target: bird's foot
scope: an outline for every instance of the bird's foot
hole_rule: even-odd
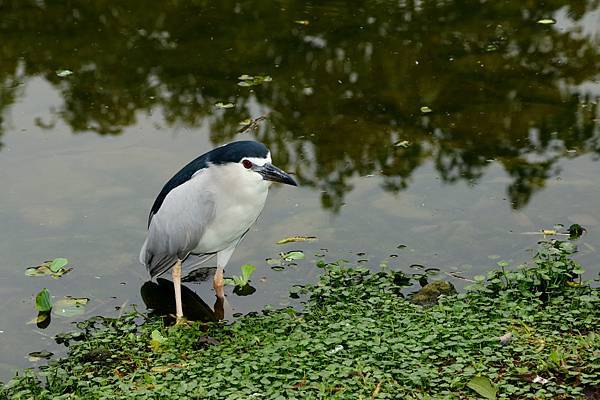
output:
[[[218,321],[225,319],[224,318],[225,313],[224,310],[224,305],[225,301],[224,297],[218,297],[217,295],[216,301],[214,305],[214,314]]]
[[[190,321],[186,318],[183,316],[177,316],[175,325],[189,325],[190,323]]]

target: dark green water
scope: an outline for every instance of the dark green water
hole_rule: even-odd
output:
[[[116,315],[115,306],[143,305],[139,292],[148,275],[136,259],[145,234],[147,212],[164,182],[189,160],[215,146],[235,139],[252,137],[268,144],[278,165],[296,174],[301,188],[274,188],[261,219],[237,250],[226,272],[237,273],[240,265],[251,262],[258,267],[252,281],[257,291],[248,297],[227,296],[233,313],[289,304],[289,286],[314,281],[320,272],[313,264],[318,255],[355,262],[365,258],[375,270],[381,263],[410,272],[415,263],[468,277],[487,270],[500,259],[523,261],[540,236],[521,233],[579,222],[590,230],[580,241],[580,260],[587,266],[589,279],[600,272],[600,163],[600,7],[598,1],[507,1],[400,1],[240,2],[181,1],[143,2],[0,0],[0,349],[0,378],[10,377],[16,368],[31,365],[26,354],[36,350],[60,351],[51,336],[69,328],[73,319],[54,317],[46,330],[26,323],[35,316],[33,296],[44,286],[58,299],[66,295],[91,297],[86,315]],[[68,257],[75,270],[59,279],[24,276],[25,268],[55,257]],[[281,271],[273,271],[264,259],[295,248],[306,251],[306,259]],[[315,235],[318,242],[279,245],[274,242],[288,235]],[[269,115],[256,131],[238,134],[241,120]],[[273,79],[256,86],[238,86],[241,74],[269,76]],[[213,296],[209,283],[187,285],[211,305]],[[226,110],[215,106],[220,102],[234,105]],[[555,23],[538,23],[551,17]]]

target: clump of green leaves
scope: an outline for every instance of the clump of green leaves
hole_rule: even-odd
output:
[[[489,272],[484,285],[482,277],[477,278],[479,282],[470,288],[482,290],[495,295],[512,296],[519,298],[535,297],[545,302],[553,295],[560,295],[567,286],[577,286],[581,284],[580,277],[585,271],[579,263],[571,257],[576,250],[576,245],[572,242],[552,240],[541,242],[533,258],[533,262],[529,265],[522,265],[514,270],[508,270],[509,263],[502,261],[498,263],[500,269]]]
[[[558,399],[583,398],[585,392],[597,387],[600,381],[600,290],[579,280],[578,274],[581,270],[571,257],[575,249],[556,241],[543,243],[530,264],[513,270],[506,265],[479,283],[475,290],[441,297],[434,306],[427,308],[407,302],[400,294],[406,280],[390,269],[377,273],[361,268],[351,268],[341,263],[322,264],[323,274],[318,284],[302,289],[307,294],[305,310],[284,309],[249,315],[229,325],[211,323],[168,327],[159,319],[133,314],[116,319],[95,318],[79,324],[81,342],[70,341],[70,355],[36,372],[28,369],[1,388],[0,394],[13,399],[87,398],[166,398],[238,399],[245,398],[417,399],[432,398],[456,399],[477,397],[507,399],[547,398]],[[510,332],[510,340],[502,340]]]
[[[224,283],[227,285],[233,285],[237,287],[242,288],[248,285],[251,277],[253,273],[256,269],[256,267],[250,264],[245,264],[240,267],[241,275],[224,278]]]

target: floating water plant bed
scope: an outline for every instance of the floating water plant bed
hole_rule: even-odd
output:
[[[548,241],[542,243],[530,264],[512,268],[500,262],[500,268],[481,278],[464,293],[442,295],[429,308],[415,304],[402,295],[407,280],[400,272],[388,271],[372,273],[365,269],[335,264],[322,265],[323,273],[319,284],[305,289],[306,306],[302,312],[286,309],[248,315],[229,325],[194,323],[183,326],[166,326],[161,319],[132,314],[117,319],[97,318],[82,323],[73,338],[62,337],[70,346],[69,356],[37,371],[27,369],[5,385],[0,393],[12,399],[102,399],[165,399],[174,398],[225,399],[319,399],[540,398],[596,398],[600,393],[600,289],[580,280],[583,268],[571,258],[575,250],[572,242]]]

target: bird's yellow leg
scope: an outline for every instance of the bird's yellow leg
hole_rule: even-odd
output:
[[[218,299],[223,300],[224,298],[224,282],[223,275],[224,271],[223,267],[221,267],[217,266],[217,269],[214,275],[213,282],[213,287],[215,291],[215,293]]]
[[[174,287],[175,295],[176,311],[176,315],[177,323],[185,322],[183,315],[182,307],[181,288],[181,260],[178,259],[174,266],[172,270],[172,276]]]

